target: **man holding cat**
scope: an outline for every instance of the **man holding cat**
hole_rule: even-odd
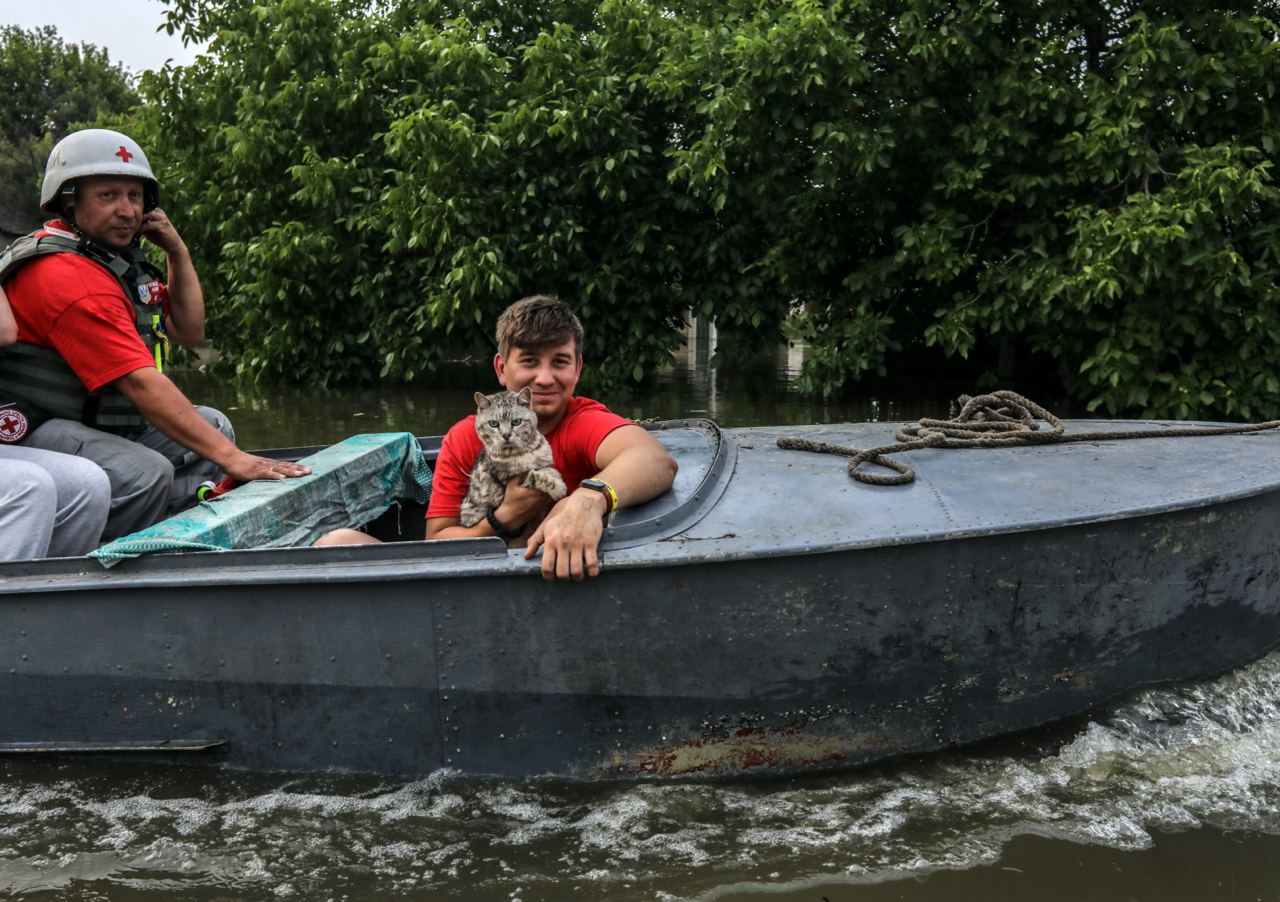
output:
[[[675,478],[676,462],[647,430],[615,414],[598,402],[573,395],[583,367],[581,323],[565,303],[550,296],[532,296],[516,302],[500,316],[497,328],[498,352],[493,362],[499,382],[510,392],[531,388],[531,407],[538,417],[538,429],[550,442],[555,463],[570,490],[567,496],[553,505],[550,496],[512,480],[493,516],[467,528],[461,525],[458,515],[472,466],[481,446],[470,417],[455,425],[445,437],[436,466],[427,516],[428,539],[497,535],[493,520],[507,539],[522,535],[531,524],[537,524],[526,543],[526,559],[542,551],[542,573],[546,579],[581,579],[599,574],[597,551],[606,516],[618,507],[638,504],[669,490]]]
[[[648,431],[592,400],[573,396],[583,367],[581,323],[566,304],[553,297],[537,295],[515,302],[499,317],[494,365],[498,381],[510,392],[530,388],[532,410],[538,415],[538,428],[551,445],[554,461],[570,492],[555,504],[544,492],[521,485],[519,477],[509,482],[502,501],[486,518],[469,527],[461,525],[460,512],[474,463],[482,447],[471,415],[452,427],[445,437],[435,467],[427,517],[427,539],[497,536],[511,540],[528,533],[525,556],[529,560],[541,550],[543,578],[580,580],[600,573],[597,549],[603,533],[605,517],[615,509],[644,502],[668,490],[674,482],[677,463]],[[342,529],[321,539],[319,545],[374,541],[362,533]]]

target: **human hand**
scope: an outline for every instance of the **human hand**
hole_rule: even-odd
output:
[[[597,551],[604,527],[602,504],[607,500],[600,493],[588,490],[578,490],[557,503],[528,540],[524,557],[529,560],[541,550],[543,555],[541,569],[544,580],[571,579],[578,581],[599,574],[600,569]]]
[[[499,508],[500,513],[499,518],[503,523],[518,524],[527,524],[541,517],[551,508],[552,499],[542,491],[525,486],[521,483],[522,477],[513,477],[507,484],[504,496]]]
[[[226,474],[242,482],[264,479],[271,480],[300,477],[311,474],[311,468],[293,462],[276,460],[240,452],[239,456],[222,466]]]
[[[185,245],[176,228],[162,209],[156,208],[144,214],[140,231],[141,236],[162,249],[166,254],[173,253],[185,249]]]

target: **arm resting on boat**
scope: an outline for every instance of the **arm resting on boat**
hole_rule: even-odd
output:
[[[293,463],[246,454],[204,420],[185,396],[168,378],[153,367],[141,367],[115,380],[114,386],[133,403],[158,431],[189,450],[218,465],[225,473],[242,481],[258,479],[276,479],[309,474],[310,468]]]
[[[578,487],[556,504],[528,540],[525,557],[530,559],[541,550],[543,555],[541,568],[544,579],[581,579],[599,574],[598,546],[602,536],[609,498],[600,492]],[[678,467],[676,461],[648,431],[635,424],[617,428],[605,438],[596,451],[597,478],[607,482],[617,494],[619,508],[649,501],[672,487]]]

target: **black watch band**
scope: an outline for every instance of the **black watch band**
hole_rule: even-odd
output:
[[[495,516],[495,508],[490,507],[486,514],[486,520],[497,536],[504,539],[512,539],[517,538],[521,534],[520,530],[511,530],[501,524]]]

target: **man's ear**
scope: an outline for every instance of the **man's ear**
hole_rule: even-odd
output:
[[[505,373],[505,363],[501,354],[497,352],[494,357],[494,370],[499,383],[505,387],[504,375]]]

